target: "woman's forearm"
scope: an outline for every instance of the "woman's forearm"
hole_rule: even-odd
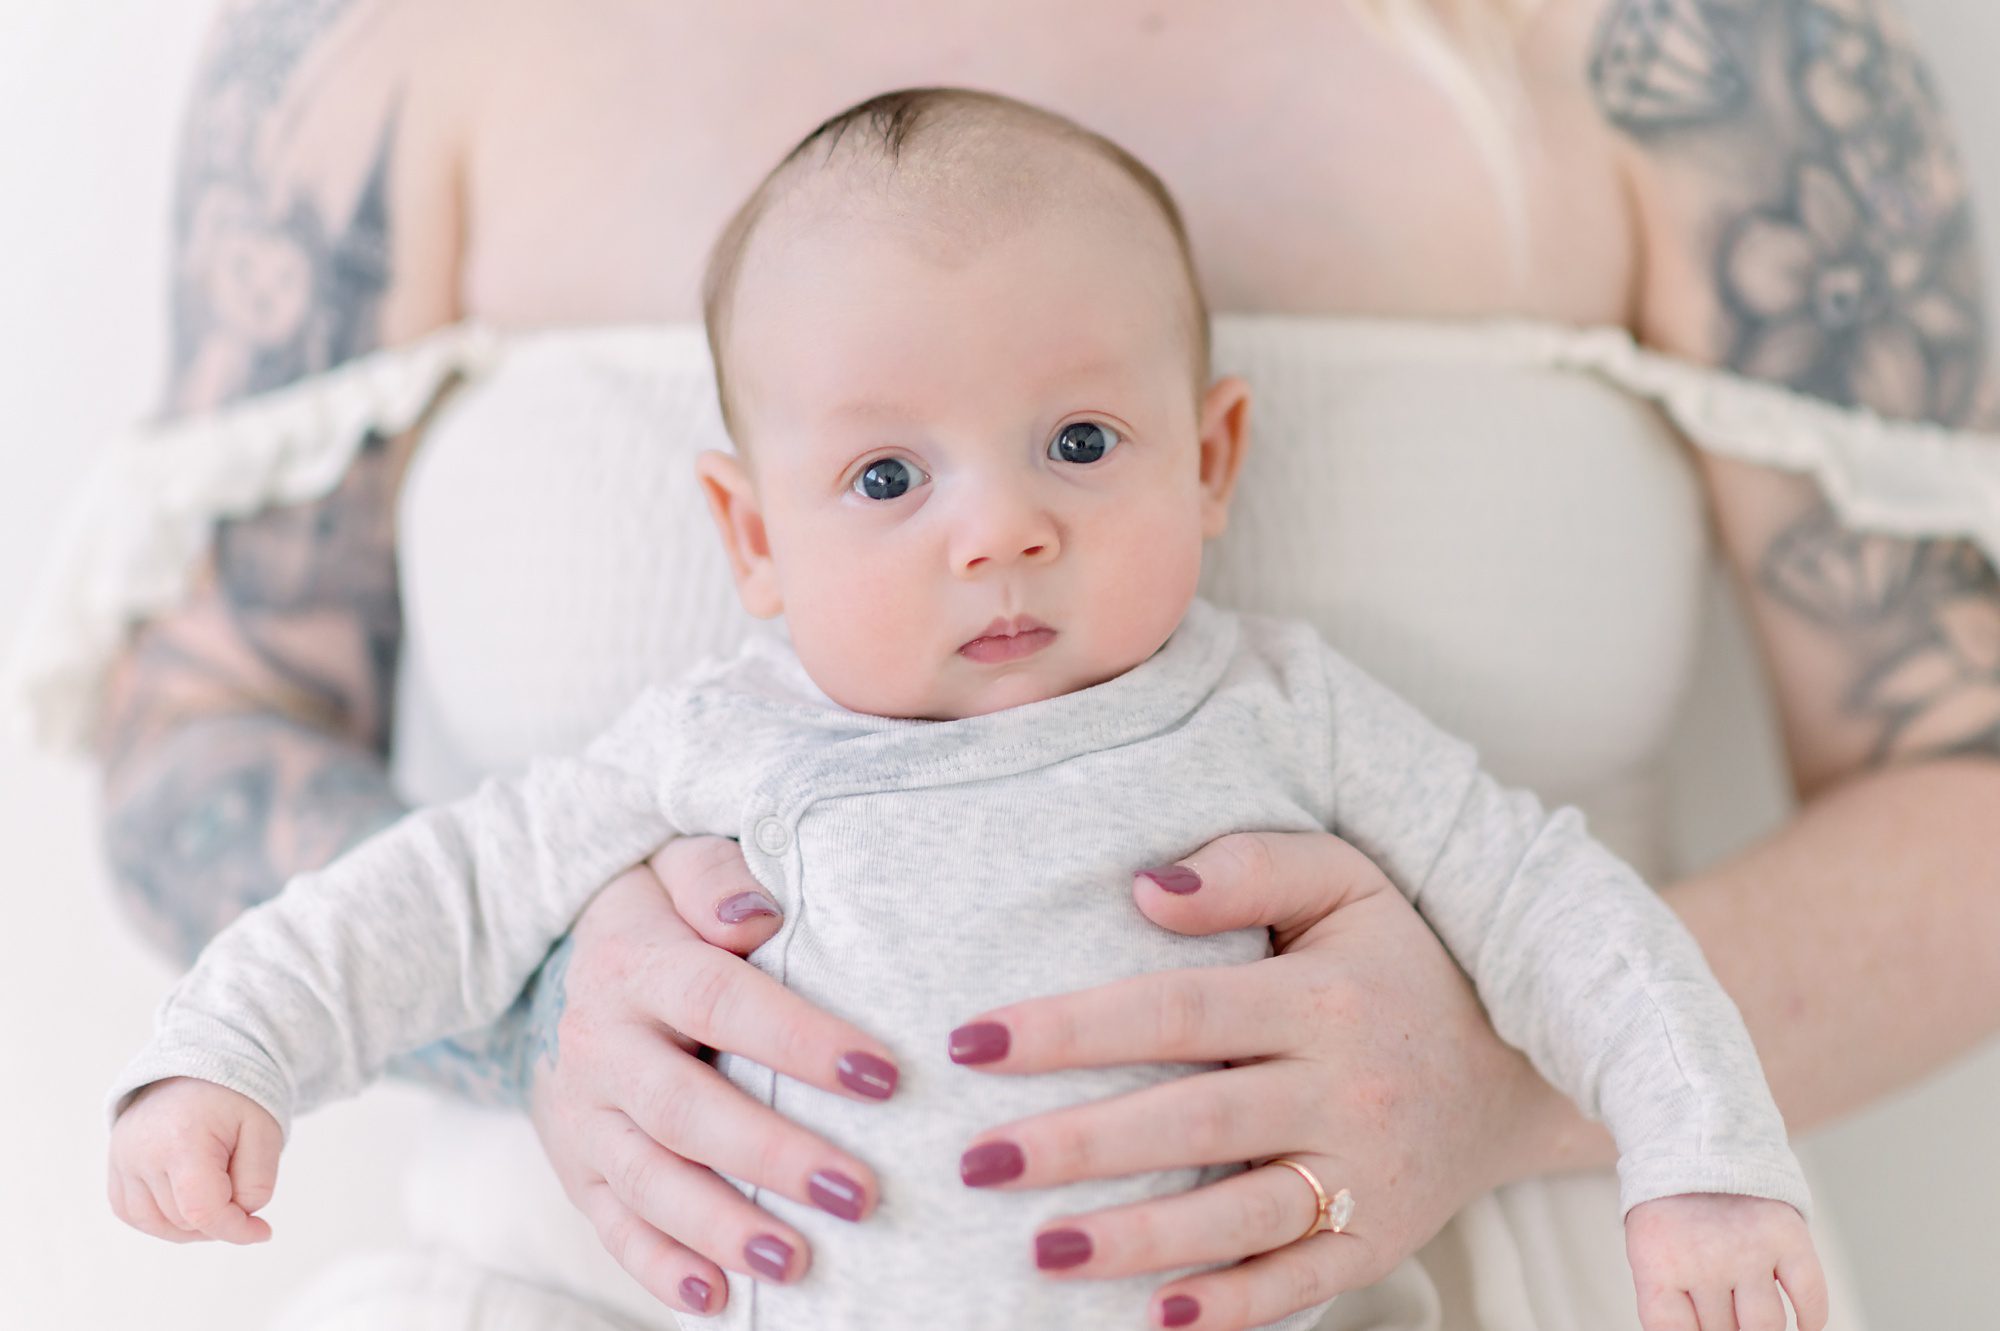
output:
[[[1743,1013],[1780,1108],[1794,1134],[1808,1132],[1938,1067],[2000,1028],[2000,827],[2000,762],[1961,758],[1872,771],[1826,791],[1758,845],[1665,889],[1663,894],[1701,944],[1712,969]],[[1608,1136],[1530,1072],[1524,1131],[1509,1177],[1609,1165],[1615,1159]]]
[[[188,717],[144,744],[127,748],[109,774],[104,797],[106,841],[121,903],[149,939],[185,966],[213,935],[243,911],[277,893],[293,875],[316,869],[408,812],[379,758],[365,749],[272,712],[236,712]],[[519,1105],[539,1040],[539,1023],[559,1014],[560,984],[539,998],[533,983],[509,1013],[488,1030],[436,1043],[394,1061],[391,1072],[485,1104]]]
[[[107,770],[103,796],[105,846],[123,906],[149,940],[185,967],[215,933],[244,911],[275,894],[293,875],[319,868],[406,812],[376,754],[275,712],[223,711],[185,716],[141,744],[125,746]]]
[[[1667,890],[1667,898],[1701,943],[1715,973],[1743,1011],[1779,1105],[1794,1133],[1809,1131],[1933,1070],[2000,1027],[2000,821],[2000,763],[1970,757],[1870,771],[1825,792],[1759,845]]]

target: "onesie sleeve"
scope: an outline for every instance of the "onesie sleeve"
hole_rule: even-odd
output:
[[[674,836],[662,797],[677,694],[648,691],[580,756],[537,759],[515,778],[488,780],[462,801],[413,812],[323,868],[294,877],[278,895],[241,915],[211,941],[159,1008],[154,1038],[121,1072],[108,1105],[114,1121],[134,1091],[165,1077],[192,1076],[237,1090],[270,1111],[288,1135],[293,1114],[363,1089],[392,1057],[449,1035],[487,1025],[507,1009],[548,951],[600,888]]]
[[[1331,741],[1332,829],[1375,860],[1413,903],[1471,978],[1499,1036],[1526,1053],[1543,1076],[1611,1130],[1618,1147],[1622,1210],[1665,1195],[1711,1192],[1768,1197],[1808,1211],[1809,1193],[1739,1012],[1708,968],[1697,942],[1638,873],[1587,834],[1582,816],[1572,807],[1549,813],[1531,792],[1503,787],[1479,767],[1475,752],[1330,648],[1324,648]]]

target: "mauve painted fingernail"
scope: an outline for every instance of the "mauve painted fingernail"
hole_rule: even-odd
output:
[[[837,1066],[837,1079],[850,1089],[869,1098],[880,1100],[889,1098],[897,1084],[899,1073],[895,1065],[874,1055],[860,1051],[850,1051],[842,1056]]]
[[[1192,870],[1179,865],[1167,865],[1140,870],[1140,875],[1149,879],[1165,891],[1179,895],[1191,894],[1201,887],[1202,879]]]
[[[683,1279],[679,1286],[679,1293],[691,1310],[701,1313],[708,1313],[712,1297],[712,1290],[708,1283],[696,1277],[690,1276]]]
[[[963,1153],[960,1164],[961,1181],[967,1186],[984,1187],[1018,1178],[1024,1172],[1025,1160],[1022,1151],[1016,1144],[1005,1140],[982,1144]]]
[[[1171,1328],[1188,1326],[1200,1317],[1200,1305],[1194,1298],[1184,1295],[1175,1295],[1164,1300],[1162,1306],[1162,1326]]]
[[[956,1064],[969,1065],[989,1063],[1005,1057],[1010,1047],[1010,1032],[1006,1026],[995,1022],[976,1022],[956,1028],[949,1037],[949,1058]]]
[[[1087,1261],[1092,1254],[1093,1246],[1088,1234],[1072,1229],[1062,1229],[1037,1235],[1035,1242],[1035,1256],[1037,1268],[1044,1270],[1061,1270],[1075,1267]]]
[[[793,1253],[792,1247],[774,1235],[760,1234],[751,1239],[745,1246],[745,1256],[748,1263],[755,1271],[777,1281],[783,1281]]]
[[[746,890],[724,899],[716,906],[716,915],[723,923],[732,924],[740,923],[747,919],[759,916],[777,917],[783,914],[778,904],[760,890]]]
[[[809,1176],[809,1197],[819,1208],[843,1220],[856,1221],[860,1218],[864,1193],[860,1185],[844,1174],[830,1170],[820,1170]]]

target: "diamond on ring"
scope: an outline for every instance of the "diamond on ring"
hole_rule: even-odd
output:
[[[1270,1159],[1269,1164],[1284,1167],[1298,1174],[1313,1191],[1315,1202],[1315,1215],[1306,1229],[1293,1242],[1305,1239],[1322,1232],[1343,1233],[1354,1216],[1355,1202],[1349,1190],[1343,1187],[1330,1197],[1314,1173],[1299,1161],[1286,1157]]]
[[[1354,1199],[1348,1189],[1342,1187],[1328,1201],[1322,1212],[1321,1220],[1326,1229],[1337,1234],[1342,1233],[1353,1218],[1355,1207]]]

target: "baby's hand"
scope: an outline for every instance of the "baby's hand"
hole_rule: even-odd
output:
[[[1796,1315],[1798,1331],[1822,1331],[1828,1316],[1824,1277],[1804,1219],[1791,1205],[1763,1198],[1717,1194],[1692,1194],[1660,1198],[1634,1207],[1625,1218],[1627,1252],[1636,1281],[1640,1319],[1645,1331],[1781,1331],[1787,1320],[1776,1287],[1782,1285]]]
[[[240,1244],[261,1243],[271,1236],[270,1224],[251,1215],[269,1201],[273,1191],[283,1136],[275,1119],[255,1102],[218,1084],[177,1076],[143,1087],[117,1119],[111,1132],[108,1193],[113,1210],[122,1220],[145,1232],[177,1243],[212,1238]]]

